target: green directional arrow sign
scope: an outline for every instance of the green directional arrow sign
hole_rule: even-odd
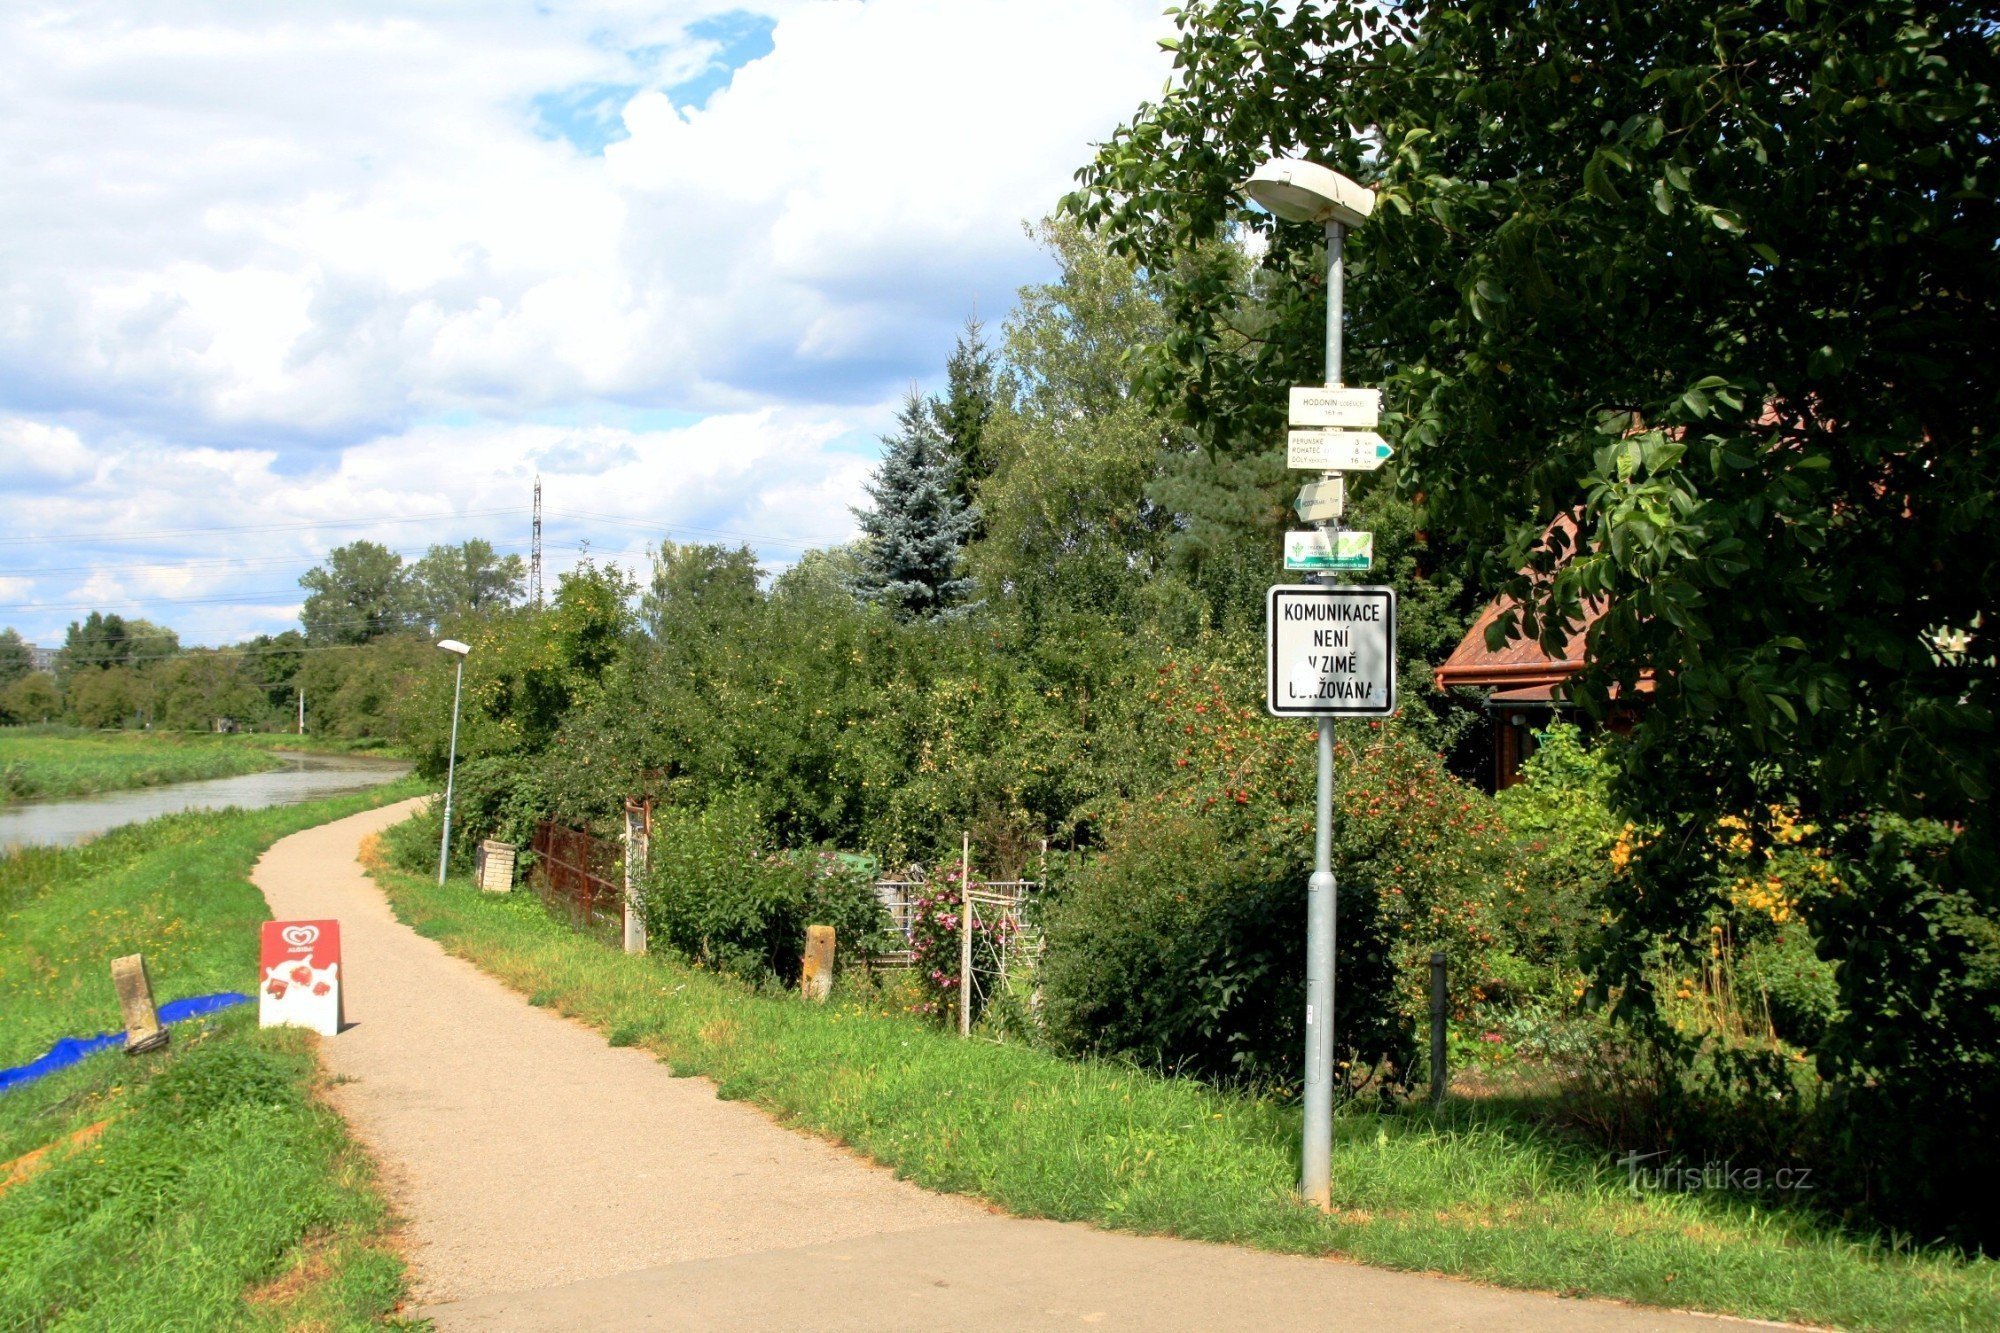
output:
[[[1295,430],[1288,431],[1288,464],[1289,468],[1337,471],[1373,471],[1394,454],[1391,447],[1377,432],[1361,430]]]

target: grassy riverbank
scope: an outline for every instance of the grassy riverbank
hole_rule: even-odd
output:
[[[0,802],[88,795],[111,791],[259,772],[280,766],[283,762],[265,746],[241,743],[251,738],[130,732],[99,732],[38,728],[0,728]]]
[[[293,1032],[260,1032],[248,1006],[175,1027],[168,1051],[134,1060],[113,1051],[0,1096],[0,1165],[42,1148],[51,1164],[0,1191],[0,1327],[367,1327],[394,1307],[402,1292],[402,1267],[383,1239],[386,1215],[367,1162],[319,1095],[320,1075],[309,1038]],[[283,835],[415,792],[413,784],[398,784],[358,795],[262,811],[182,814],[119,830],[78,849],[28,849],[0,859],[0,1067],[31,1060],[57,1037],[118,1029],[120,1017],[107,970],[110,957],[143,951],[158,1000],[253,987],[259,924],[269,913],[246,875],[264,848]]]
[[[959,1040],[910,1019],[883,1015],[866,995],[815,1008],[664,959],[625,957],[550,921],[531,894],[491,895],[391,869],[378,852],[373,867],[402,918],[531,998],[600,1029],[617,1045],[638,1045],[803,1129],[830,1137],[928,1187],[979,1196],[1018,1214],[1301,1253],[1336,1253],[1389,1267],[1444,1272],[1510,1286],[1852,1328],[1968,1328],[2000,1324],[2000,1265],[1857,1242],[1772,1199],[1677,1193],[1634,1195],[1624,1172],[1602,1154],[1505,1115],[1470,1107],[1341,1117],[1334,1159],[1336,1214],[1326,1218],[1295,1202],[1297,1111],[1122,1067],[1072,1063],[1023,1046]]]

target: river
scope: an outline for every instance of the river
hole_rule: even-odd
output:
[[[258,773],[111,792],[87,797],[27,802],[0,808],[0,847],[39,845],[67,846],[123,825],[188,810],[232,807],[254,809],[292,804],[362,790],[397,779],[411,771],[407,763],[369,757],[327,754],[279,753],[285,766]]]

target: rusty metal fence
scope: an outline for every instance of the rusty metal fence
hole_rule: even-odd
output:
[[[547,819],[537,824],[531,845],[536,858],[531,881],[546,903],[565,912],[575,928],[616,940],[624,931],[625,902],[621,844]]]

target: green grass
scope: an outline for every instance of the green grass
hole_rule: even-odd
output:
[[[0,802],[40,798],[76,796],[183,781],[241,775],[278,767],[283,762],[263,747],[237,743],[239,737],[125,732],[54,731],[44,728],[0,728]]]
[[[1912,1253],[1844,1238],[1814,1216],[1711,1195],[1630,1195],[1624,1174],[1607,1156],[1509,1115],[1459,1105],[1442,1114],[1353,1112],[1339,1118],[1333,1167],[1336,1212],[1328,1218],[1295,1201],[1297,1109],[1113,1065],[1073,1063],[1025,1046],[957,1040],[855,994],[824,1007],[764,993],[667,959],[626,957],[555,924],[530,894],[492,895],[385,867],[375,871],[404,920],[535,1000],[717,1083],[722,1096],[754,1102],[796,1127],[831,1138],[930,1188],[978,1196],[1017,1214],[1300,1253],[1339,1254],[1388,1267],[1449,1273],[1509,1286],[1858,1329],[2000,1327],[2000,1265],[1946,1254]]]
[[[367,1162],[318,1095],[319,1072],[310,1038],[296,1032],[260,1032],[248,1006],[175,1028],[167,1052],[133,1059],[112,1051],[0,1096],[0,1163],[47,1146],[53,1164],[0,1194],[0,1327],[224,1328],[365,1327],[392,1309],[402,1293],[402,1264],[381,1240],[387,1217]],[[263,848],[285,834],[413,793],[409,783],[333,800],[253,812],[189,813],[118,831],[80,849],[31,849],[0,859],[0,1066],[38,1056],[54,1037],[117,1029],[120,1019],[107,968],[111,956],[144,951],[157,1000],[253,987],[264,902],[246,876]],[[103,1122],[96,1140],[72,1145],[71,1134]]]

